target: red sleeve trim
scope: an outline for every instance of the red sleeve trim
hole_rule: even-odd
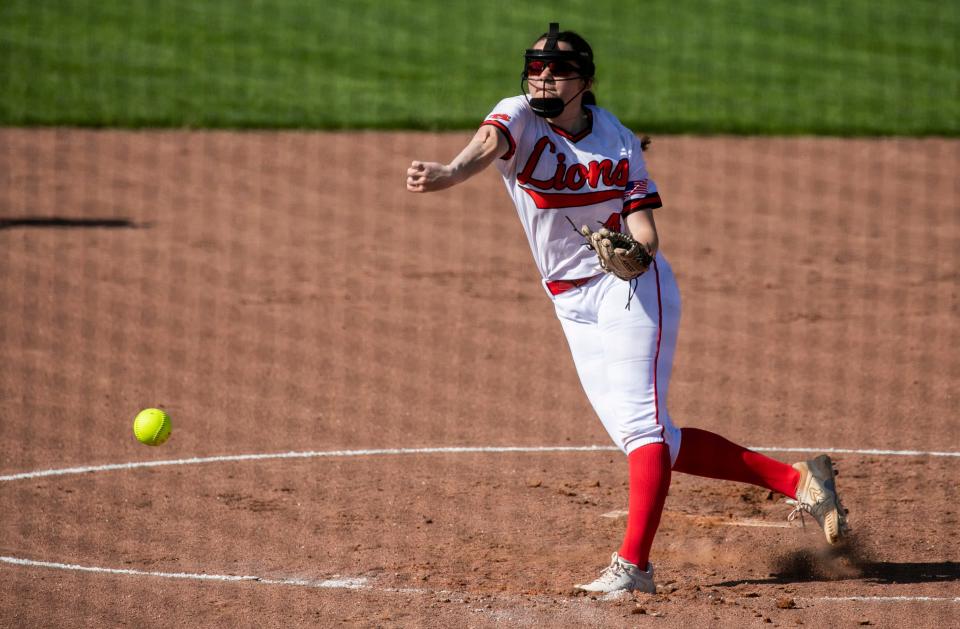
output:
[[[632,200],[624,203],[621,213],[621,217],[625,218],[629,215],[640,210],[653,209],[662,207],[662,202],[659,193],[654,193],[641,199]]]
[[[509,150],[500,158],[504,160],[509,160],[514,155],[516,148],[516,144],[508,128],[501,122],[494,120],[486,120],[480,124],[482,125],[491,125],[498,129],[508,141],[509,145]]]

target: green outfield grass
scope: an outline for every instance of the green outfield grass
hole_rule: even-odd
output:
[[[518,93],[523,50],[551,19],[580,32],[594,44],[598,69],[597,98],[632,128],[654,132],[957,135],[960,130],[960,3],[954,1],[836,0],[830,2],[682,0],[631,2],[557,0],[537,3],[417,0],[49,0],[3,0],[0,4],[0,125],[370,128],[471,129],[501,97]]]

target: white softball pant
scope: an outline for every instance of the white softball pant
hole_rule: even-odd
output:
[[[616,445],[627,454],[637,448],[650,443],[667,442],[674,463],[680,448],[680,430],[674,427],[667,409],[667,397],[681,311],[680,295],[670,264],[658,253],[652,267],[636,281],[629,283],[609,274],[604,274],[581,286],[551,297],[571,350],[579,377],[589,401]]]

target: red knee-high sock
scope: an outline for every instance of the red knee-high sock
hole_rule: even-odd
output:
[[[628,455],[629,475],[629,501],[626,533],[618,555],[645,570],[653,540],[660,521],[671,478],[671,464],[668,446],[663,443],[656,443],[639,447]]]
[[[717,479],[730,480],[752,484],[778,492],[790,498],[794,498],[801,473],[791,466],[740,446],[712,432],[694,428],[683,428],[680,449],[673,470],[679,472]]]

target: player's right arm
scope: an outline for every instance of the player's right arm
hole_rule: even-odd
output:
[[[462,151],[448,164],[432,162],[413,161],[407,171],[406,189],[412,192],[428,192],[442,190],[463,182],[485,169],[497,158],[506,154],[510,147],[507,138],[493,126],[483,125],[478,130],[475,135]]]

